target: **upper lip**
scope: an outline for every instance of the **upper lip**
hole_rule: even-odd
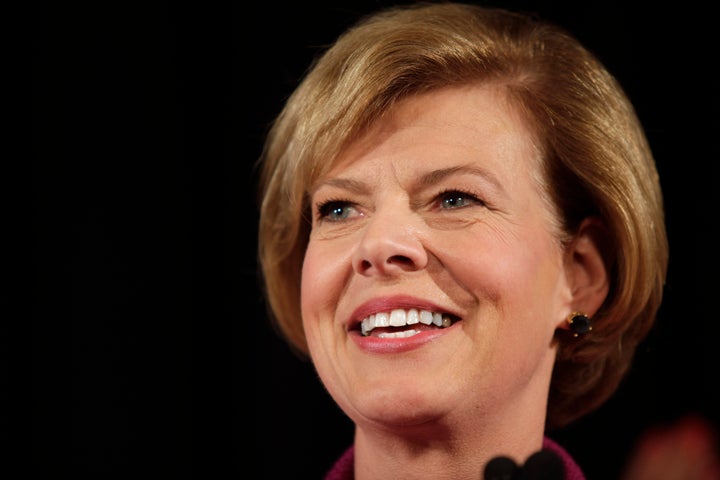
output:
[[[358,328],[363,319],[372,314],[383,312],[389,312],[395,309],[408,309],[412,308],[451,315],[459,317],[457,313],[451,311],[433,302],[408,295],[395,295],[393,296],[377,297],[363,303],[354,310],[348,322],[348,329],[353,329]]]

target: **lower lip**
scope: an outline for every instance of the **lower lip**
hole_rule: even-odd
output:
[[[459,323],[455,323],[449,327],[441,329],[423,331],[410,337],[398,338],[382,338],[371,336],[363,336],[358,331],[351,332],[350,337],[360,349],[371,353],[384,354],[402,353],[420,348],[430,342],[451,332]]]

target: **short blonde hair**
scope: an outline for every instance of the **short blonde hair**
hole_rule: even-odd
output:
[[[308,187],[331,167],[336,156],[399,100],[407,96],[448,86],[482,82],[500,84],[534,130],[543,154],[546,193],[561,216],[559,220],[567,241],[584,218],[597,215],[606,226],[608,235],[604,258],[611,279],[608,297],[594,317],[592,334],[580,341],[560,341],[548,402],[548,428],[560,427],[601,405],[616,389],[628,369],[637,346],[653,323],[660,305],[666,276],[668,253],[661,189],[653,157],[633,107],[617,81],[587,49],[561,28],[520,13],[460,3],[421,3],[410,6],[390,8],[362,19],[318,58],[273,124],[262,155],[260,190],[259,258],[270,315],[282,336],[302,355],[308,354],[300,311],[301,268],[310,230]]]

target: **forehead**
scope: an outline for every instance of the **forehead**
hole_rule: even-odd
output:
[[[421,170],[479,163],[488,168],[511,171],[528,171],[538,173],[539,151],[535,146],[535,138],[525,119],[518,113],[518,109],[510,102],[500,86],[482,84],[446,88],[409,97],[399,102],[338,156],[325,177],[356,170],[370,174],[374,171],[368,164],[390,159],[394,161],[398,169]]]

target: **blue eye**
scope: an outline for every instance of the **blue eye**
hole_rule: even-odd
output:
[[[451,209],[463,207],[474,204],[482,203],[474,196],[462,191],[453,190],[444,192],[439,197],[442,209]]]
[[[353,208],[347,201],[328,201],[318,206],[318,215],[319,219],[326,219],[332,221],[337,221],[347,219],[350,215]]]

